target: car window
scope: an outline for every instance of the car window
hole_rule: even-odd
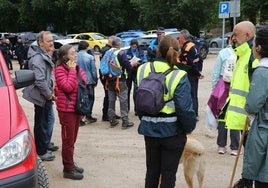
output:
[[[102,40],[107,38],[107,37],[101,34],[97,33],[93,34],[92,37],[96,40]]]
[[[87,35],[78,35],[77,39],[84,40],[89,40],[89,36]]]

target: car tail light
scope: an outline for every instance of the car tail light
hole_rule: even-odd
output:
[[[32,145],[32,139],[28,130],[25,130],[17,135],[8,142],[1,148],[0,149],[0,171],[2,170],[18,164],[26,159],[31,151]]]

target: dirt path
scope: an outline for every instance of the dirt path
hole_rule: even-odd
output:
[[[99,82],[96,91],[96,99],[92,115],[98,118],[97,122],[80,128],[75,150],[75,160],[77,164],[85,169],[83,181],[77,181],[65,179],[62,176],[61,150],[55,152],[56,158],[53,162],[44,162],[49,174],[50,188],[140,188],[144,187],[144,180],[146,168],[145,165],[145,153],[143,136],[137,134],[137,129],[139,121],[132,109],[129,114],[130,120],[135,122],[135,126],[127,130],[121,130],[120,126],[113,129],[109,128],[109,123],[101,121],[102,111],[103,90]],[[203,72],[205,76],[204,80],[200,80],[199,89],[199,108],[200,120],[197,124],[197,128],[193,133],[194,137],[203,143],[206,149],[206,162],[207,162],[204,188],[224,188],[228,187],[232,171],[235,158],[228,153],[224,155],[217,154],[216,137],[217,133],[209,133],[206,129],[204,123],[204,112],[211,89],[211,74],[216,57],[216,55],[210,54],[204,62],[204,68]],[[21,103],[29,119],[30,125],[33,126],[33,105],[20,98]],[[56,119],[53,136],[53,140],[57,145],[61,145],[60,127],[56,110],[55,111]],[[182,164],[178,168],[176,187],[181,188],[187,188],[182,171]],[[234,181],[240,177],[241,169],[242,156],[240,157]],[[193,187],[197,187],[197,178]],[[18,91],[18,95],[21,96],[21,91]],[[132,103],[131,109],[134,108]]]

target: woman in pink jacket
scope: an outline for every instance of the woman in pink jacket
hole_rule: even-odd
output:
[[[78,132],[80,121],[83,117],[75,112],[75,103],[77,96],[78,81],[77,74],[77,70],[79,70],[83,80],[84,80],[86,84],[86,76],[84,72],[80,69],[78,69],[77,60],[77,55],[75,49],[70,45],[64,45],[59,49],[58,54],[58,59],[56,64],[55,73],[56,86],[55,91],[57,98],[56,104],[60,123],[62,127],[61,131],[62,141],[62,160],[64,168],[63,169],[63,177],[70,179],[79,180],[83,179],[83,169],[75,165],[73,158],[74,152],[74,144],[75,144]]]

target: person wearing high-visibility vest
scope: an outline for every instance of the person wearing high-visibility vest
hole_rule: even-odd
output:
[[[167,93],[164,94],[164,100],[167,101],[164,106],[157,115],[143,115],[139,116],[141,119],[138,130],[139,134],[144,135],[146,154],[146,163],[147,169],[145,181],[145,188],[158,187],[160,174],[162,179],[160,181],[161,187],[170,188],[175,188],[176,174],[181,156],[187,139],[186,134],[190,133],[196,128],[196,118],[190,94],[191,88],[186,72],[177,68],[175,65],[177,64],[179,51],[178,46],[178,41],[170,36],[165,36],[160,42],[157,52],[158,58],[154,60],[153,65],[155,69],[155,72],[164,72],[170,69],[173,71],[166,75],[165,85],[167,86]],[[150,62],[143,64],[138,68],[137,77],[137,84],[140,85],[142,79],[148,76],[151,71]],[[168,100],[169,96],[171,96],[173,100]]]
[[[135,124],[133,122],[129,121],[128,112],[128,89],[126,83],[127,74],[125,73],[131,71],[132,67],[138,66],[137,62],[130,63],[125,53],[125,52],[120,50],[122,43],[121,39],[115,36],[112,42],[112,48],[109,50],[112,50],[116,56],[116,60],[115,64],[121,67],[123,71],[124,72],[115,79],[105,81],[107,82],[108,96],[109,100],[108,115],[110,123],[110,127],[112,128],[119,124],[119,122],[116,118],[115,109],[115,104],[117,96],[119,98],[120,106],[120,110],[122,122],[122,129],[126,129],[131,127]]]
[[[245,108],[246,97],[247,97],[249,90],[249,86],[250,82],[248,72],[252,68],[249,64],[251,55],[251,50],[254,34],[255,36],[255,28],[254,24],[249,21],[242,21],[234,26],[233,33],[233,40],[235,44],[236,48],[234,50],[237,56],[237,61],[234,68],[233,73],[232,79],[230,85],[230,90],[229,95],[227,99],[227,105],[228,103],[227,109],[224,120],[226,124],[227,129],[236,130],[243,130],[246,124],[248,114],[246,113]],[[252,187],[252,181],[242,178],[242,179],[235,183],[234,187],[236,188]]]

